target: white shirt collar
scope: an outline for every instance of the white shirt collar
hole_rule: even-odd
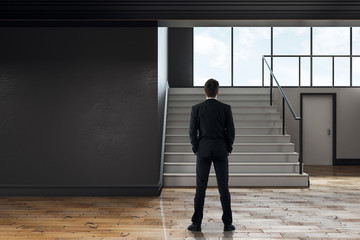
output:
[[[215,97],[206,97],[207,101],[209,99],[213,99],[217,100],[217,96]]]

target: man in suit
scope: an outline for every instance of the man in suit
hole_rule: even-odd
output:
[[[232,231],[236,229],[232,224],[232,216],[230,195],[228,187],[228,157],[231,152],[235,136],[235,132],[231,106],[220,102],[217,99],[219,88],[219,82],[213,79],[209,79],[205,84],[204,88],[207,100],[192,107],[189,133],[193,152],[197,155],[196,170],[196,192],[194,200],[194,213],[192,217],[192,223],[188,228],[189,231],[201,231],[201,226],[203,215],[203,209],[210,168],[212,163],[214,164],[218,188],[223,212],[222,219],[224,226],[224,231]]]

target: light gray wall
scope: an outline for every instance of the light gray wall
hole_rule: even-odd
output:
[[[164,117],[166,114],[167,108],[166,110],[167,104],[166,105],[167,98],[167,94],[169,86],[168,81],[168,29],[164,27],[160,27],[158,30],[158,129],[159,135],[158,144],[160,145],[161,153],[161,159],[159,167],[160,171],[159,181],[159,185],[162,184],[163,175],[162,177],[163,172],[164,152],[163,145],[165,141],[165,130],[164,128],[165,124]]]
[[[336,93],[337,101],[337,159],[360,159],[360,88],[283,88],[297,114],[300,115],[300,93]],[[298,141],[299,137],[299,121],[294,121],[290,112],[286,109],[286,119],[287,133],[291,135],[292,142],[296,144],[296,151],[300,150]],[[281,111],[281,100],[280,95],[277,89],[274,89],[274,103],[279,107],[279,111]]]

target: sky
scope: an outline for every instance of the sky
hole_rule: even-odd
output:
[[[222,86],[231,85],[231,28],[211,27],[213,28],[194,28],[194,86],[203,86],[207,79],[212,78],[217,79]]]
[[[199,27],[194,29],[194,86],[203,86],[207,79],[214,78],[218,80],[221,86],[231,86],[231,27]],[[262,86],[262,55],[269,55],[271,51],[271,32],[270,27],[233,27],[233,58],[234,62],[233,77],[234,86]],[[273,27],[273,49],[274,55],[311,55],[310,27]],[[350,27],[313,27],[313,55],[350,55]],[[274,74],[282,86],[299,86],[299,61],[301,61],[300,81],[302,86],[310,86],[310,57],[293,57],[289,58],[277,57],[274,61]],[[313,57],[313,86],[332,86],[332,57]],[[334,80],[335,86],[350,86],[350,58],[334,57]],[[360,86],[360,58],[353,57],[353,85]],[[360,54],[360,27],[353,27],[353,55]],[[265,76],[265,85],[269,85],[269,78]]]

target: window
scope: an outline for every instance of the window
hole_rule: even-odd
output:
[[[273,58],[273,71],[281,87],[282,86],[298,86],[299,84],[299,69],[298,58],[292,57],[277,57]]]
[[[209,78],[213,78],[219,81],[220,86],[231,86],[231,27],[198,27],[194,29],[194,86],[203,86]]]
[[[313,27],[313,55],[350,55],[350,27]]]
[[[273,51],[274,55],[310,55],[310,27],[273,27]],[[310,72],[308,70],[310,67],[310,61],[301,61],[301,71],[299,75],[299,57],[284,58],[286,57],[275,57],[273,60],[273,66],[274,72],[281,86],[299,86],[299,77],[306,79],[300,82],[307,82],[310,76]]]
[[[273,51],[274,55],[310,55],[310,27],[273,27]]]
[[[352,64],[352,80],[353,86],[360,86],[360,58],[358,57],[353,57]],[[353,27],[352,30],[352,54],[355,55],[360,55],[360,27]]]
[[[313,27],[313,55],[350,55],[350,27]],[[322,59],[318,58],[313,58],[313,86],[332,86],[332,58],[323,58]],[[334,86],[350,86],[350,62],[348,58],[346,59],[338,57],[334,57]]]
[[[352,30],[352,51],[353,55],[360,55],[360,27],[353,27]]]
[[[264,82],[262,82],[262,55],[275,55],[272,59],[268,56],[267,60],[272,66],[276,77],[281,86],[319,86],[323,87],[336,86],[342,87],[350,86],[350,81],[352,77],[352,86],[360,86],[360,57],[349,58],[349,54],[360,55],[360,27],[250,27],[196,27],[194,31],[194,86],[202,86],[208,78],[214,78],[218,80],[221,86],[270,86],[269,70],[264,65]]]
[[[332,86],[332,58],[330,57],[313,57],[313,86]]]
[[[352,64],[352,80],[353,86],[360,86],[360,57],[353,57]]]
[[[300,86],[311,86],[311,82],[310,61],[310,57],[302,57],[301,60],[301,73],[300,82]]]
[[[350,86],[350,59],[347,57],[338,57],[334,58],[334,86]]]
[[[234,86],[262,86],[262,55],[267,55],[271,53],[271,29],[268,27],[237,27],[233,29],[234,39],[233,43],[234,45]]]

